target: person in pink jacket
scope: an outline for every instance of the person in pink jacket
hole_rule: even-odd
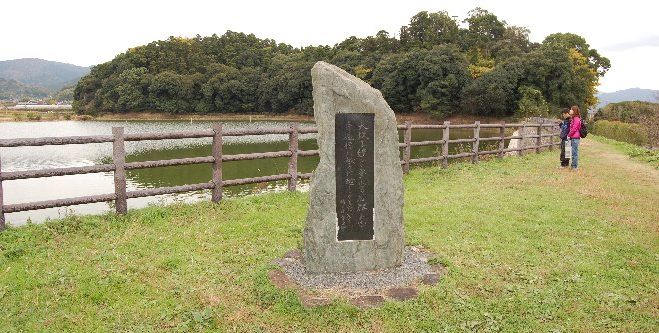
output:
[[[571,163],[571,169],[576,170],[578,167],[578,150],[581,136],[580,135],[581,122],[580,111],[579,107],[575,105],[571,107],[570,112],[571,119],[570,126],[568,134],[568,138],[570,142],[572,150]]]

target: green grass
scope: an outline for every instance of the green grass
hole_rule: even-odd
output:
[[[0,326],[2,332],[35,331],[129,331],[142,332],[157,331],[334,332],[373,331],[410,332],[414,331],[545,332],[656,331],[659,327],[659,240],[657,233],[659,187],[641,172],[620,177],[620,166],[596,157],[596,149],[583,145],[580,172],[559,171],[557,152],[471,164],[457,164],[445,170],[434,168],[413,169],[405,179],[405,220],[407,243],[428,246],[450,270],[437,286],[423,288],[418,299],[400,303],[388,302],[381,308],[361,311],[340,300],[327,307],[304,309],[293,292],[275,289],[266,278],[273,259],[300,245],[308,195],[296,193],[271,194],[223,201],[219,206],[206,202],[190,205],[156,206],[130,212],[125,218],[112,215],[70,218],[41,225],[12,228],[0,234]],[[604,150],[605,144],[590,142],[591,147]],[[644,173],[656,171],[640,163]]]
[[[658,169],[659,169],[659,150],[655,149],[650,149],[640,146],[629,143],[618,141],[601,136],[593,135],[593,139],[597,140],[599,142],[604,143],[610,146],[636,160],[648,163]]]

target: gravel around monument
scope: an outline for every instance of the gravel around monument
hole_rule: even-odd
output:
[[[339,273],[310,273],[306,271],[302,262],[294,258],[287,258],[282,261],[282,267],[289,277],[301,286],[306,288],[327,290],[339,293],[353,293],[360,294],[379,291],[386,288],[406,286],[421,278],[426,274],[432,273],[432,269],[428,262],[429,253],[422,251],[417,248],[407,247],[404,252],[404,257],[401,265],[393,268],[371,271]]]
[[[307,307],[326,305],[337,299],[346,299],[352,304],[362,308],[369,308],[381,305],[387,299],[402,301],[418,297],[418,285],[433,285],[438,283],[441,278],[447,271],[445,267],[431,262],[434,255],[422,247],[409,246],[404,249],[402,264],[396,267],[378,270],[355,272],[331,273],[315,273],[308,271],[305,267],[299,250],[292,250],[284,258],[274,260],[281,270],[271,271],[270,279],[278,288],[291,288],[296,290],[303,305]]]

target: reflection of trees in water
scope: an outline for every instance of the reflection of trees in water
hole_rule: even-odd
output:
[[[443,136],[442,129],[412,129],[412,141],[429,141],[442,140]],[[420,146],[412,147],[411,152],[411,159],[418,158],[437,156],[441,153],[441,145],[432,145],[430,146]],[[469,138],[473,138],[473,129],[469,128],[467,129],[450,129],[450,140]],[[449,154],[456,154],[472,150],[471,143],[467,144],[456,144],[454,143],[449,145]],[[494,128],[480,128],[480,138],[493,137],[499,137],[499,130]],[[497,141],[480,142],[479,149],[483,151],[497,149],[499,145]],[[399,131],[399,141],[403,143],[403,136],[404,130]],[[402,158],[402,148],[401,150],[401,160]]]
[[[210,181],[212,168],[211,164],[201,164],[134,170],[128,171],[127,176],[131,181],[142,187],[161,187],[200,183]],[[223,179],[236,179],[287,173],[288,169],[288,158],[269,159],[225,162],[223,166]],[[193,146],[141,151],[127,156],[127,162],[161,160],[205,156],[211,156],[211,145],[197,145]],[[274,142],[227,144],[223,145],[223,154],[227,155],[274,151],[283,151],[288,150],[288,142],[284,141]],[[413,129],[413,141],[441,140],[443,131],[434,129]],[[412,147],[412,158],[435,156],[441,151],[441,146]],[[298,158],[298,168],[300,173],[312,172],[318,161],[318,156]],[[266,188],[265,184],[248,185],[231,187],[225,190],[230,194],[238,194]],[[469,138],[473,136],[473,129],[451,129],[451,139]],[[300,145],[300,150],[307,150],[318,149],[315,140],[301,140]],[[489,137],[498,136],[498,129],[481,129],[481,137]],[[459,145],[451,144],[450,154],[471,150],[471,144],[461,150]],[[492,146],[495,142],[482,142],[480,150],[487,150],[496,148],[485,148],[486,144]],[[400,133],[402,142],[402,130]]]
[[[134,170],[127,171],[127,177],[141,187],[161,187],[200,183],[211,181],[212,164],[199,164]],[[223,179],[236,179],[287,173],[289,158],[276,158],[270,159],[223,162]],[[210,145],[142,151],[135,154],[127,155],[126,162],[162,160],[193,157],[208,156],[212,155]],[[288,150],[288,142],[268,142],[266,143],[251,143],[223,145],[223,155],[245,154],[246,153]],[[317,162],[319,157],[299,157],[298,162],[299,172],[312,172]],[[240,193],[250,189],[257,189],[265,187],[262,183],[252,185],[236,186],[225,189],[229,193]],[[300,141],[300,149],[305,150],[316,149],[315,140]]]

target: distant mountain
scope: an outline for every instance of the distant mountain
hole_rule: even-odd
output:
[[[27,86],[15,80],[9,79],[0,78],[0,100],[4,99],[6,100],[11,99],[34,98],[41,98],[46,97],[50,94],[46,89],[42,88]]]
[[[90,71],[90,67],[83,67],[70,64],[31,58],[0,61],[0,78],[13,80],[23,85],[32,87],[45,89],[50,93],[54,93],[65,87],[76,83],[79,79]]]
[[[627,89],[613,92],[605,93],[600,93],[596,95],[599,100],[599,103],[596,108],[599,109],[605,106],[610,103],[614,103],[628,101],[636,101],[655,102],[659,102],[659,90],[646,89],[636,88]]]

